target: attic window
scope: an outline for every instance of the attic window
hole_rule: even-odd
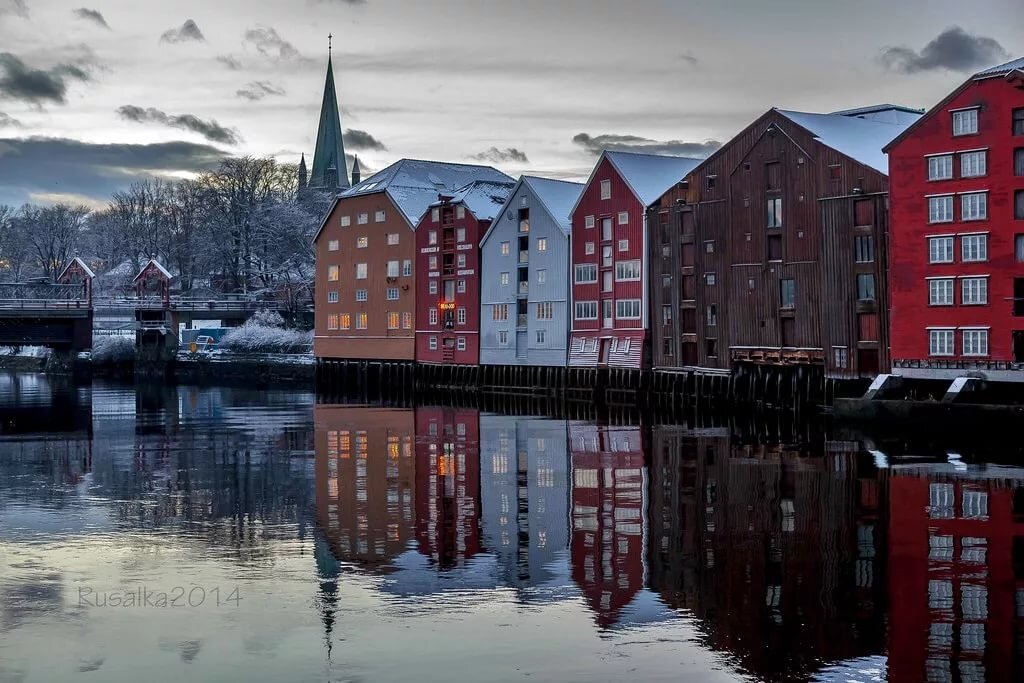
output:
[[[706,179],[706,188],[710,190],[715,188],[716,184],[717,176],[715,175],[709,175]]]
[[[842,169],[841,165],[829,165],[829,178],[832,180],[837,181],[841,179],[841,173]]]
[[[749,172],[751,169],[751,164],[750,162],[746,162],[745,161],[743,170]]]
[[[456,219],[463,219],[465,216],[465,205],[458,205],[456,208]]]
[[[522,195],[520,200],[521,206],[527,206],[528,202],[528,199],[526,195]]]
[[[602,180],[600,184],[601,199],[606,200],[611,198],[611,180]]]

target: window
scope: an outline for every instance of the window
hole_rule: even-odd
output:
[[[870,301],[876,298],[874,274],[868,273],[861,273],[857,275],[857,298],[861,301]]]
[[[623,252],[628,251],[629,247],[629,242],[625,239],[618,241],[618,251]]]
[[[546,284],[546,269],[538,269],[536,272],[536,280],[537,284]]]
[[[457,337],[457,350],[462,351],[466,350],[466,337]]]
[[[443,300],[446,301],[451,302],[455,300],[455,282],[452,280],[443,280]]]
[[[1016,136],[1024,135],[1024,108],[1019,108],[1012,111],[1012,134]]]
[[[833,361],[836,368],[843,369],[848,368],[848,351],[847,347],[833,347]]]
[[[626,299],[622,300],[616,300],[615,304],[616,308],[616,318],[620,319],[639,319],[641,316],[641,301],[638,299]]]
[[[467,321],[467,312],[464,306],[457,309],[456,323],[461,325],[465,325]]]
[[[585,228],[590,229],[595,227],[595,215],[586,215],[585,218]]]
[[[1024,220],[1024,190],[1016,190],[1014,196],[1014,218],[1017,220]]]
[[[767,200],[767,226],[770,228],[778,228],[782,227],[782,198],[772,198]]]
[[[539,320],[549,320],[553,318],[553,303],[549,302],[540,302],[536,304],[536,318]]]
[[[402,266],[402,276],[412,276],[412,259],[404,259]]]
[[[428,232],[428,245],[437,245],[438,241],[438,234],[436,230],[432,230]]]
[[[360,329],[364,330],[367,329],[368,319],[368,315],[365,313],[361,313],[356,315],[356,329]]]
[[[975,235],[965,235],[961,237],[961,256],[963,261],[968,262],[987,261],[987,234],[977,234]]]
[[[387,233],[387,245],[398,245],[400,240],[400,233]]]
[[[704,242],[705,250],[706,253],[715,253],[715,243],[712,239]]]
[[[504,346],[508,346],[508,330],[499,330],[498,333],[498,341],[499,345]]]
[[[386,210],[376,210],[374,218],[375,222],[385,222],[386,218]]]
[[[620,261],[616,263],[616,273],[615,277],[616,281],[636,281],[641,279],[641,263],[639,259],[635,260]]]
[[[438,292],[438,282],[433,279],[429,281],[428,288],[429,294],[434,294],[435,296]]]
[[[339,251],[339,240],[330,240],[328,243],[328,251]]]
[[[875,261],[874,256],[873,235],[858,235],[854,237],[855,255],[855,261],[858,263],[869,263]]]
[[[585,255],[593,255],[595,252],[595,242],[585,242]]]
[[[327,316],[327,330],[339,330],[339,316],[335,314]]]
[[[387,315],[387,326],[388,330],[395,330],[399,329],[399,325],[400,321],[399,313],[395,312],[389,312]]]
[[[965,221],[976,220],[982,220],[987,218],[987,193],[969,193],[961,195],[961,220]]]
[[[545,344],[546,340],[546,331],[542,329],[536,331],[536,342],[539,346]]]
[[[357,289],[355,294],[355,298],[357,302],[366,302],[368,299],[368,290],[364,289]]]
[[[435,207],[431,209],[431,218],[432,222],[439,222],[440,218],[440,208]]]
[[[961,279],[961,305],[984,305],[988,304],[988,290],[987,286],[988,282],[987,278],[981,277],[970,277]]]
[[[673,310],[671,305],[666,305],[662,307],[663,314],[662,319],[663,325],[671,325],[673,317],[672,312]]]
[[[1024,234],[1017,234],[1014,241],[1015,245],[1015,257],[1017,262],[1020,263],[1024,262]]]
[[[334,282],[339,281],[339,266],[328,266],[327,271],[327,280],[330,282]]]
[[[706,357],[713,358],[717,357],[717,339],[706,339]]]
[[[349,330],[351,326],[351,314],[342,314],[340,317],[340,329],[345,330]]]
[[[710,273],[705,273],[704,277],[706,286],[716,286],[716,274],[712,272]]]
[[[510,241],[503,241],[500,245],[500,254],[506,256],[510,254]]]
[[[428,346],[429,350],[437,350],[438,346],[438,341],[436,336],[431,336],[428,340]]]
[[[987,153],[984,149],[979,151],[965,152],[960,154],[961,168],[961,176],[965,178],[985,176],[987,172]]]
[[[538,252],[542,252],[546,251],[547,246],[547,242],[546,238],[538,238],[536,242],[536,249]]]
[[[987,329],[968,329],[962,331],[963,351],[963,356],[985,356],[989,354],[988,339],[989,333]]]
[[[929,355],[936,356],[952,356],[954,352],[954,329],[934,329],[928,331],[929,337]]]
[[[358,280],[367,279],[368,268],[366,263],[356,263],[356,279]]]
[[[457,268],[466,268],[466,253],[459,253],[457,256]]]
[[[929,248],[929,263],[952,263],[954,259],[953,255],[954,249],[954,236],[942,236],[928,238]]]
[[[974,108],[970,109],[962,110],[952,112],[953,135],[958,136],[974,134],[978,133],[978,109]]]
[[[950,306],[954,304],[954,282],[953,278],[928,279],[929,297],[929,306]]]
[[[611,180],[602,180],[600,183],[600,195],[602,200],[606,200],[611,198]]]
[[[618,225],[624,225],[628,224],[629,220],[628,212],[618,212]]]
[[[601,237],[602,241],[611,241],[613,237],[612,228],[612,222],[611,218],[602,218],[602,233]]]
[[[402,317],[402,323],[403,329],[410,330],[412,329],[412,320],[413,320],[411,312],[403,312]]]
[[[507,304],[496,304],[492,306],[492,320],[497,321],[508,321],[509,307]]]
[[[501,272],[499,277],[500,285],[505,286],[509,284],[509,272]]]
[[[329,291],[327,294],[327,299],[328,303],[338,303],[339,299],[339,291]]]
[[[717,176],[715,175],[707,175],[706,178],[706,189],[710,190],[715,188],[716,184]]]
[[[368,223],[368,213],[362,212],[357,215],[357,223],[361,225]]]
[[[386,293],[386,300],[391,301],[397,301],[399,298],[399,288],[387,288]]]
[[[456,285],[457,293],[466,293],[466,279],[458,279]]]
[[[575,282],[579,284],[596,283],[598,270],[596,264],[580,264],[575,266]]]
[[[934,223],[953,222],[953,196],[940,196],[938,197],[928,197],[928,223]]]
[[[438,256],[430,256],[428,260],[428,271],[436,271],[438,268]]]
[[[465,242],[466,238],[466,232],[465,228],[456,228],[456,241],[462,243],[460,242]],[[459,207],[460,209],[463,207]]]
[[[429,324],[434,325],[438,324],[439,317],[438,308],[432,307],[429,309],[428,316]]]
[[[387,277],[391,278],[395,278],[399,276],[400,268],[400,264],[398,260],[387,261]]]
[[[965,490],[962,494],[962,517],[967,519],[982,518],[988,518],[988,493],[984,491]],[[970,547],[967,541],[972,540],[971,545],[984,545],[986,539],[979,539],[983,543],[978,543],[969,537],[962,538],[962,543],[965,548],[961,553],[966,554],[966,547]]]
[[[780,282],[780,304],[782,308],[795,308],[795,279],[782,279]]]
[[[357,238],[356,244],[357,248],[368,248],[368,236],[361,236]]]
[[[465,218],[465,205],[460,205],[456,207],[456,218],[461,219]],[[461,237],[459,241],[464,241]]]
[[[706,307],[706,326],[717,326],[717,304],[711,304]]]
[[[951,155],[944,155],[928,157],[928,181],[951,179],[953,176],[953,156]]]
[[[575,319],[580,320],[597,320],[597,301],[577,301],[575,304]]]
[[[347,215],[343,215],[341,218],[341,227],[349,227],[351,224],[351,217]]]

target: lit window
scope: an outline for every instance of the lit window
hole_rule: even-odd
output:
[[[988,290],[987,286],[988,282],[987,278],[981,277],[970,277],[961,279],[961,301],[962,305],[984,305],[988,303]]]
[[[616,318],[621,319],[639,319],[641,316],[641,301],[638,299],[627,299],[623,300],[616,300]]]
[[[961,176],[967,178],[985,176],[987,172],[987,153],[984,149],[979,151],[965,152],[960,154],[961,168]]]
[[[347,215],[342,215],[340,221],[341,227],[349,227],[351,224],[351,217]]]
[[[575,266],[575,282],[578,284],[597,283],[597,264],[579,264]]]
[[[629,219],[628,212],[618,212],[618,225],[624,225],[628,224]]]
[[[953,196],[940,196],[938,197],[928,197],[928,222],[931,223],[953,222]]]
[[[327,316],[327,330],[339,330],[339,316],[335,314]]]
[[[953,157],[950,153],[946,155],[934,156],[928,157],[928,181],[952,179],[953,175]]]
[[[330,240],[328,243],[328,251],[339,251],[339,240]]]
[[[623,252],[628,251],[629,247],[629,243],[628,239],[618,240],[618,251]]]
[[[342,314],[340,317],[340,329],[345,330],[349,330],[351,326],[351,314]]]
[[[399,329],[400,318],[398,312],[388,312],[387,317],[388,324],[387,326],[389,330],[395,330]]]
[[[934,356],[952,356],[954,353],[954,329],[934,329],[928,331],[929,337],[929,355]]]
[[[953,278],[928,279],[929,295],[929,305],[934,306],[950,306],[954,304],[954,282]]]
[[[964,262],[978,262],[987,260],[987,234],[978,234],[976,235],[965,235],[961,237],[961,257]]]
[[[585,255],[593,255],[595,252],[595,242],[585,242]]]
[[[368,236],[361,236],[357,238],[357,245],[356,243],[357,248],[368,248]]]
[[[403,329],[410,330],[412,329],[412,324],[413,318],[411,312],[403,312]]]
[[[387,262],[387,277],[392,278],[396,278],[399,276],[400,268],[400,264],[398,260],[392,260]]]
[[[976,220],[983,220],[987,218],[987,193],[970,193],[961,195],[961,220],[965,221]]]
[[[510,241],[501,242],[500,249],[500,254],[506,256],[510,254]]]
[[[327,271],[327,280],[330,282],[335,282],[339,280],[339,266],[328,266]]]
[[[438,346],[437,337],[435,336],[430,336],[428,342],[428,346],[429,350],[437,350]]]
[[[466,232],[465,228],[456,228],[456,238],[457,242],[465,242],[466,238]],[[459,208],[461,211],[463,207],[460,206]]]
[[[375,222],[385,222],[386,218],[386,210],[376,210],[375,213]]]
[[[357,223],[361,225],[368,223],[368,213],[364,212],[357,215]]]
[[[456,207],[456,219],[463,219],[465,216],[465,205],[460,205]],[[462,241],[461,237],[459,241]]]
[[[641,262],[638,260],[617,261],[615,268],[615,281],[636,281],[641,279]]]
[[[338,303],[339,299],[339,291],[329,291],[327,294],[327,299],[328,303]]]
[[[457,337],[457,350],[462,351],[466,350],[466,337]]]
[[[412,259],[405,259],[403,261],[402,276],[412,276]]]
[[[546,251],[547,246],[547,242],[546,238],[538,238],[536,244],[536,248],[538,252]]]
[[[929,249],[929,263],[952,263],[954,259],[954,237],[950,236],[943,236],[941,237],[932,237],[928,239]]]
[[[988,342],[989,332],[987,329],[981,329],[971,330],[962,330],[963,356],[986,356],[989,352],[989,346]]]
[[[363,330],[367,329],[367,323],[368,321],[366,313],[357,314],[356,321],[356,329],[361,329]]]
[[[357,289],[356,292],[355,298],[357,302],[364,302],[368,300],[368,290],[364,289]]]
[[[606,200],[611,198],[611,180],[602,180],[600,183],[600,195],[602,200]]]
[[[358,280],[367,279],[368,267],[366,263],[357,263],[356,266],[356,279]]]
[[[387,288],[386,293],[386,299],[390,301],[395,301],[399,300],[399,288]]]
[[[595,215],[586,215],[585,218],[585,228],[590,229],[595,227]]]
[[[536,272],[536,280],[537,284],[546,284],[546,269],[538,269]]]
[[[438,324],[439,317],[438,310],[432,306],[429,310],[428,316],[429,320],[429,324],[434,325]]]
[[[978,109],[968,109],[966,110],[956,111],[952,112],[952,117],[953,135],[958,136],[974,134],[978,133]]]
[[[400,240],[400,233],[387,233],[387,245],[398,245]]]
[[[501,272],[499,277],[500,285],[505,286],[509,284],[509,272]]]

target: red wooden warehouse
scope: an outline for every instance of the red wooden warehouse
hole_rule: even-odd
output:
[[[1024,58],[977,73],[888,146],[891,172],[891,248],[889,254],[892,329],[891,346],[894,373],[911,378],[952,380],[976,372],[991,380],[1024,381],[1024,245]]]
[[[571,255],[572,299],[569,365],[579,367],[613,367],[639,369],[649,366],[648,335],[649,324],[647,282],[648,272],[646,207],[700,163],[698,159],[607,151],[601,156],[572,212]]]
[[[488,181],[475,181],[450,194],[443,194],[426,211],[415,230],[416,250],[416,276],[421,288],[416,304],[416,343],[415,358],[417,362],[433,364],[474,365],[479,363],[480,299],[480,242],[494,217],[504,203],[514,184]]]

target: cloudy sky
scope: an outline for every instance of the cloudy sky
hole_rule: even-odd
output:
[[[829,111],[885,101],[928,108],[977,68],[1024,54],[1024,17],[1017,0],[773,0],[518,0],[178,0],[172,3],[147,0],[0,0],[0,203],[77,201],[101,205],[112,191],[146,174],[181,176],[215,165],[225,154],[271,155],[290,163],[313,147],[327,55],[327,34],[333,31],[335,63],[347,149],[375,170],[403,156],[456,161],[489,160],[511,174],[530,172],[566,177],[585,176],[600,146],[704,155],[771,106],[811,111]]]

